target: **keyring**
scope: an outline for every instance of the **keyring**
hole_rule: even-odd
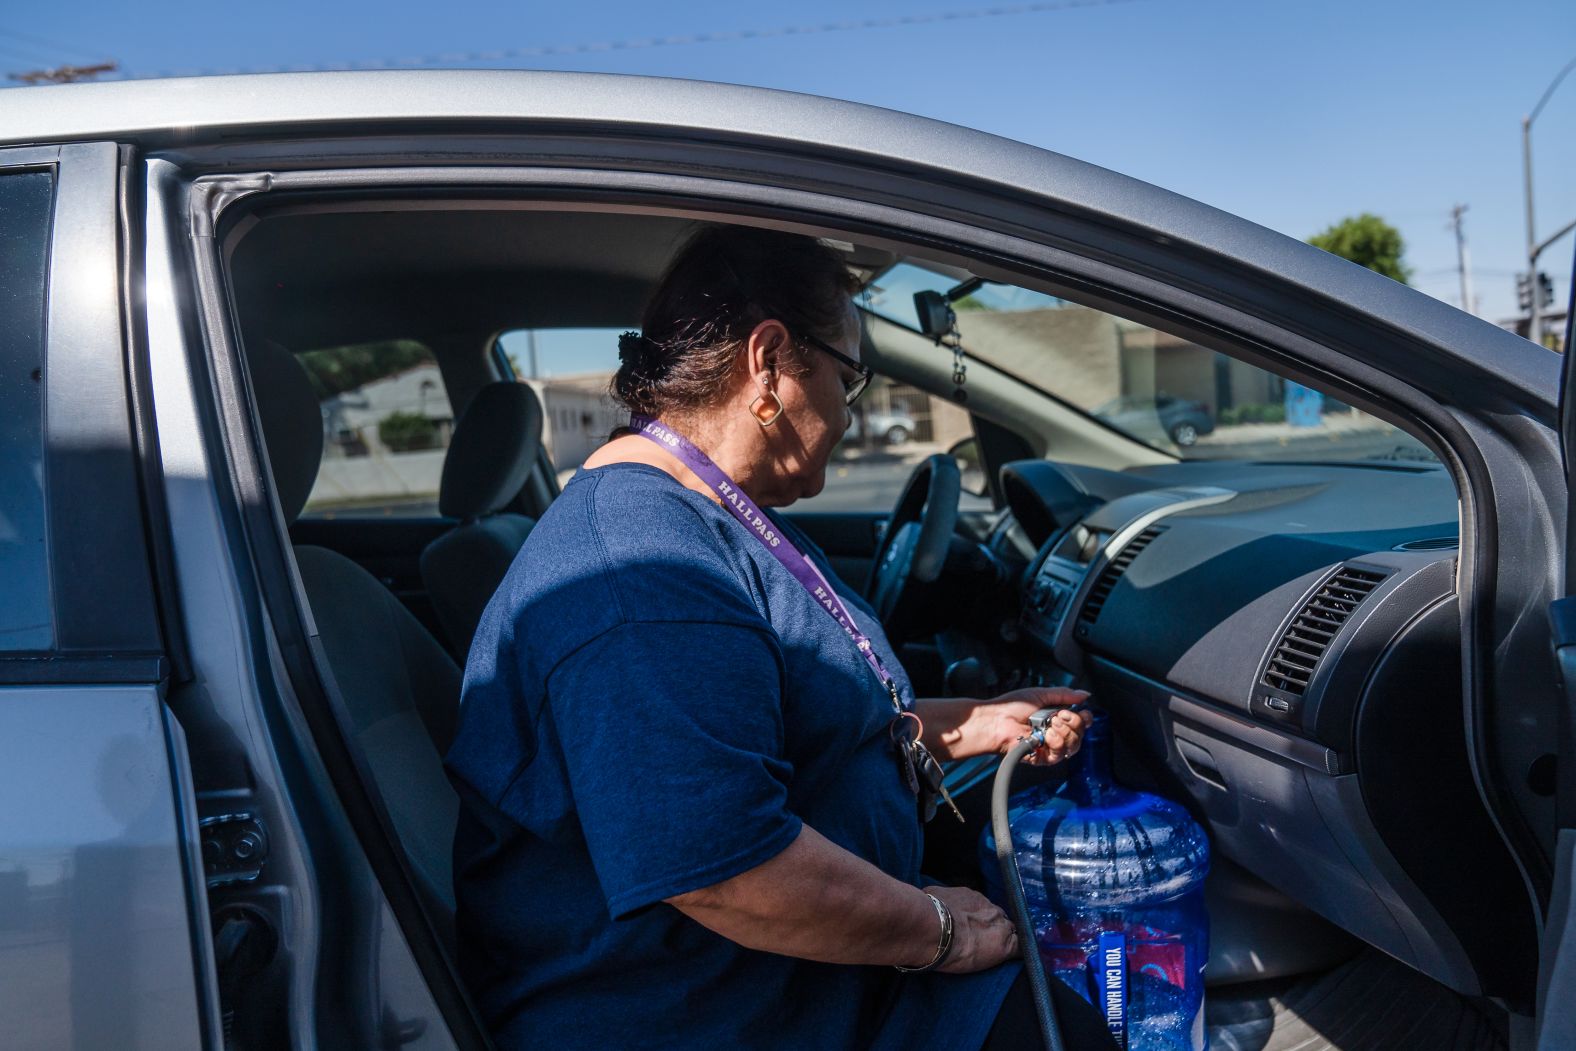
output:
[[[923,723],[915,713],[905,710],[897,714],[889,727],[889,734],[895,741],[897,737],[897,729],[904,718],[913,720],[916,730],[911,740],[918,741],[922,739],[923,733]]]

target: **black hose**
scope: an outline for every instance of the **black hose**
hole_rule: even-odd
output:
[[[1043,743],[1043,736],[1036,735],[1018,742],[1001,762],[994,779],[992,794],[992,828],[996,852],[1011,916],[1016,928],[1032,997],[1047,1051],[1065,1051],[1047,978],[1039,951],[1022,886],[1020,873],[1013,846],[1008,815],[1008,799],[1013,771],[1021,759]]]

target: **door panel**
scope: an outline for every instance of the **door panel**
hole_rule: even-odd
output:
[[[111,1047],[156,1050],[203,1047],[192,920],[188,910],[186,858],[198,849],[193,814],[181,806],[160,698],[153,687],[0,687],[0,797],[9,803],[0,809],[0,1017],[7,1018],[8,1042],[31,1048]]]

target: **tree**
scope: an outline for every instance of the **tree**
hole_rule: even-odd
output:
[[[1403,263],[1404,241],[1399,231],[1377,216],[1366,212],[1357,216],[1346,218],[1309,239],[1310,244],[1403,283],[1407,284],[1412,270]]]
[[[430,351],[420,343],[408,340],[386,341],[310,351],[299,355],[320,398],[327,398],[419,365],[432,363],[434,359]]]
[[[396,410],[378,422],[378,433],[380,441],[393,452],[407,452],[435,448],[438,444],[438,429],[436,423],[424,415]]]

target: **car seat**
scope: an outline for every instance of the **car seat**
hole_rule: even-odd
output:
[[[444,462],[440,486],[439,509],[443,515],[461,520],[459,526],[430,543],[420,556],[420,573],[452,652],[463,662],[484,609],[534,526],[534,519],[504,510],[522,489],[539,459],[543,421],[542,407],[529,385],[515,382],[496,382],[482,386],[466,408],[456,428]]]
[[[332,676],[352,727],[352,745],[360,748],[409,862],[418,887],[443,937],[453,944],[452,847],[459,802],[443,770],[441,757],[455,734],[461,678],[459,668],[440,644],[382,583],[355,562],[326,548],[298,544],[294,549],[299,574]],[[275,486],[286,523],[293,523],[305,505],[317,475],[323,448],[323,427],[319,401],[302,364],[284,347],[266,342],[249,355],[252,382]]]

